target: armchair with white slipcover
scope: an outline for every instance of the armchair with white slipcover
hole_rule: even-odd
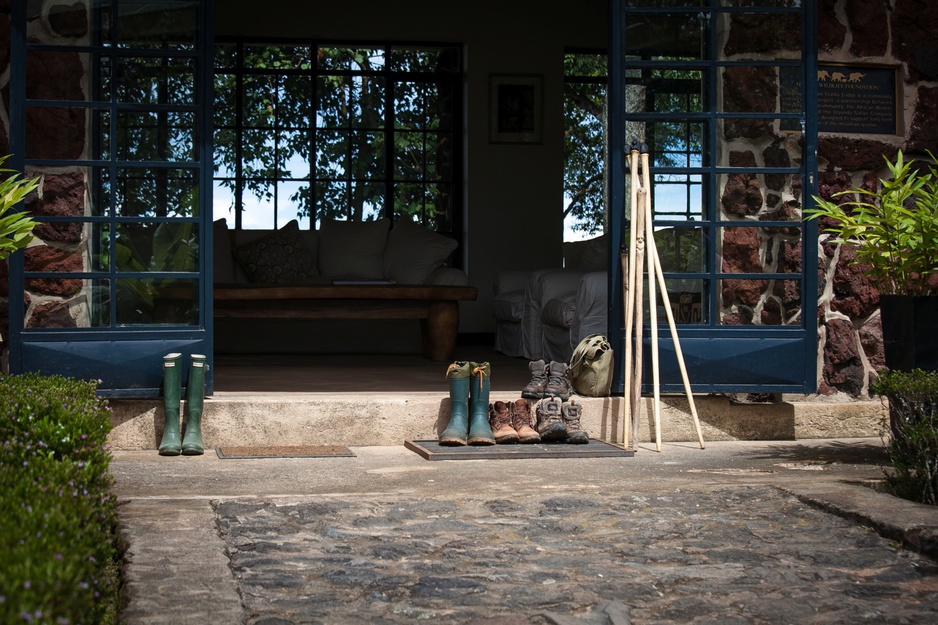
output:
[[[567,362],[573,349],[580,339],[591,333],[607,333],[607,304],[608,238],[604,235],[590,240],[563,243],[564,265],[562,269],[544,269],[533,271],[502,271],[496,276],[494,306],[496,326],[495,350],[507,355],[535,360]]]

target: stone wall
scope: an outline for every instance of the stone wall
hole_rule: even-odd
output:
[[[819,195],[826,198],[853,185],[875,190],[879,178],[887,175],[883,157],[894,158],[900,148],[909,157],[927,157],[926,150],[936,151],[938,141],[938,4],[927,0],[819,0],[819,62],[888,64],[900,66],[901,120],[905,126],[900,135],[864,135],[842,136],[822,132],[819,138]],[[862,266],[851,263],[855,253],[850,247],[831,244],[822,232],[818,245],[819,309],[819,394],[833,394],[840,392],[859,397],[867,397],[870,374],[884,366],[878,293],[865,276]]]

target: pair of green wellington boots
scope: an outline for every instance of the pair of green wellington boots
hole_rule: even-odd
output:
[[[439,439],[439,444],[445,446],[484,445],[494,445],[496,441],[488,420],[491,367],[488,362],[481,363],[458,361],[449,365],[446,374],[450,388],[451,414],[449,422]]]
[[[192,455],[200,455],[204,453],[201,431],[201,420],[205,388],[205,376],[208,368],[205,355],[193,354],[191,358],[188,380],[186,401],[187,419],[184,438],[180,441],[180,410],[182,374],[180,365],[182,357],[181,353],[171,353],[163,357],[163,391],[165,420],[164,429],[158,453],[165,456]]]

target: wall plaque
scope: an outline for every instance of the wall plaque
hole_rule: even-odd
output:
[[[818,128],[820,132],[884,134],[899,134],[901,102],[898,90],[897,68],[893,66],[849,65],[819,65],[817,74],[818,86],[818,99],[817,104]],[[780,74],[781,112],[800,112],[802,92],[801,85],[801,69],[796,67],[782,67]],[[796,131],[801,129],[797,120],[783,119],[781,129]]]

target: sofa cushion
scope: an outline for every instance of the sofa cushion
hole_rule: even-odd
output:
[[[389,220],[382,219],[368,222],[324,220],[321,224],[319,239],[319,267],[321,275],[333,278],[371,280],[384,278],[383,269],[383,257],[387,240]]]
[[[564,268],[570,270],[589,271],[587,272],[608,270],[609,261],[608,242],[606,235],[601,235],[591,239],[579,241],[567,242],[563,244],[564,262]]]
[[[233,253],[252,283],[278,284],[304,282],[314,278],[318,275],[315,258],[302,239],[297,221],[293,220],[281,228],[252,242],[236,247]]]
[[[232,252],[231,242],[225,217],[213,222],[213,281],[216,283],[232,283],[236,282],[236,278],[235,261]]]
[[[433,272],[443,265],[458,245],[455,240],[441,235],[408,220],[400,220],[395,223],[388,236],[387,245],[384,255],[384,276],[398,283],[405,284],[424,284]]]

